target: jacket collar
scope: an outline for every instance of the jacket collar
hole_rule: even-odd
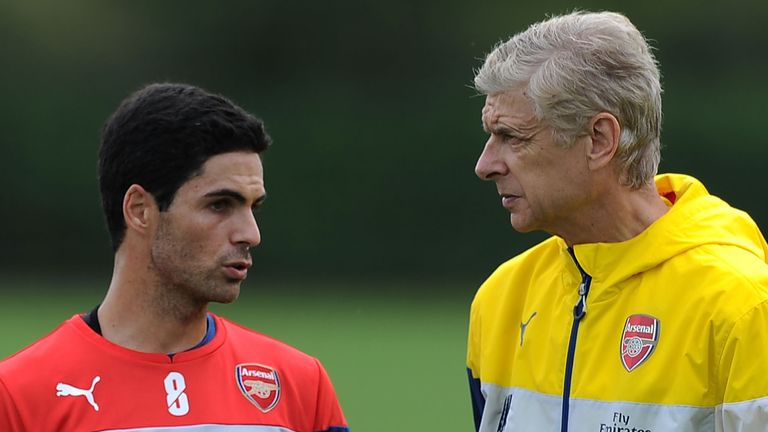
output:
[[[656,185],[659,193],[671,206],[669,211],[637,236],[623,242],[582,244],[574,245],[574,254],[580,265],[592,277],[594,289],[613,286],[637,274],[651,269],[674,257],[694,248],[707,244],[730,244],[744,249],[766,261],[768,250],[765,240],[756,225],[747,214],[730,206],[718,198],[709,194],[704,185],[693,177],[676,174],[665,174],[656,177]],[[566,252],[560,255],[569,262],[569,269],[579,275],[564,241],[558,237],[558,245]]]

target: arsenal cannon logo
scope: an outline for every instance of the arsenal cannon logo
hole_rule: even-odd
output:
[[[660,328],[660,323],[658,319],[652,316],[639,314],[635,314],[628,317],[624,326],[621,342],[621,360],[624,367],[630,373],[648,359],[653,352],[658,341]]]
[[[279,377],[277,371],[270,367],[254,363],[244,363],[236,366],[236,376],[237,384],[243,395],[252,403],[264,413],[268,412],[274,408],[279,401],[281,392]]]

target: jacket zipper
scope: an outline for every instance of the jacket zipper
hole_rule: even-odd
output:
[[[587,312],[586,305],[586,300],[592,280],[592,277],[585,272],[579,263],[572,248],[567,248],[581,275],[582,279],[578,289],[579,299],[573,310],[574,319],[571,330],[568,350],[567,354],[566,367],[564,381],[561,422],[561,432],[568,432],[569,405],[571,384],[575,351],[579,324]]]

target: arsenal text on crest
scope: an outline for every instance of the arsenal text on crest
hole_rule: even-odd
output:
[[[621,360],[624,367],[630,373],[648,359],[653,352],[658,342],[660,329],[660,321],[653,316],[640,314],[635,314],[628,317],[624,326],[620,345]]]
[[[265,413],[273,409],[278,403],[280,398],[281,390],[280,382],[278,373],[274,368],[256,363],[243,363],[237,365],[235,369],[237,385],[244,397],[258,408]]]

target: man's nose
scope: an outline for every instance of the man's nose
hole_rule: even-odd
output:
[[[247,211],[244,215],[244,220],[240,225],[233,239],[233,243],[244,243],[248,245],[248,247],[254,247],[261,243],[261,238],[260,232],[258,224],[254,215],[251,211]]]
[[[498,146],[494,141],[494,137],[489,137],[479,157],[475,168],[475,172],[478,177],[483,180],[492,180],[496,177],[505,174],[506,170],[505,165],[499,156],[499,150]]]

